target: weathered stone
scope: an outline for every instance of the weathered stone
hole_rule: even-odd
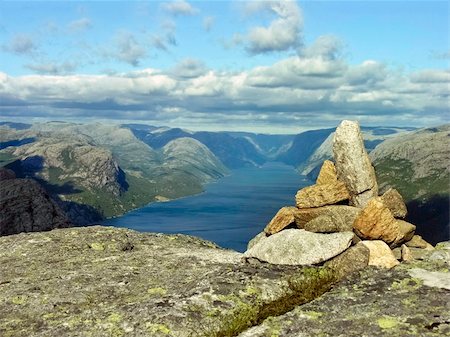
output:
[[[337,174],[335,166],[333,162],[329,160],[325,160],[323,163],[318,176],[318,177],[315,183],[320,185],[323,184],[333,184],[337,182]]]
[[[266,264],[254,266],[242,262],[242,254],[220,248],[210,242],[189,236],[142,233],[119,228],[92,226],[0,237],[0,333],[1,337],[55,336],[76,337],[131,336],[172,336],[181,337],[204,336],[235,336],[257,322],[262,321],[269,316],[279,315],[322,294],[330,288],[335,279],[329,268],[319,267],[278,266]]]
[[[311,265],[323,262],[341,253],[349,247],[353,236],[353,232],[347,232],[328,234],[322,234],[314,233],[299,229],[287,229],[269,237],[255,245],[244,253],[244,257],[249,258],[256,258],[260,260],[274,264],[299,265]]]
[[[308,336],[320,336],[353,337],[370,336],[376,337],[399,336],[422,336],[427,337],[450,336],[450,293],[448,289],[450,273],[443,271],[449,267],[444,264],[437,265],[433,262],[415,260],[388,270],[379,268],[368,267],[356,273],[352,273],[343,281],[334,286],[332,290],[311,302],[297,307],[293,310],[283,315],[271,318],[239,335],[239,337],[260,337],[275,336],[279,337]]]
[[[442,261],[448,265],[450,268],[450,241],[446,241],[437,244],[434,250],[430,253],[429,258],[432,261]]]
[[[382,240],[389,244],[394,243],[401,235],[399,225],[397,221],[392,215],[389,209],[384,205],[379,197],[375,198],[372,198],[356,219],[353,225],[355,231],[362,239],[377,240]]]
[[[343,205],[331,205],[317,208],[299,209],[294,213],[295,221],[298,228],[304,228],[305,225],[312,220],[320,216],[328,216],[334,220],[338,225],[339,228],[347,228],[348,224],[352,224],[361,211],[361,209],[355,207]]]
[[[411,251],[407,246],[403,244],[401,247],[401,260],[404,261],[410,261],[414,259],[413,255]]]
[[[403,243],[412,239],[412,236],[413,238],[416,227],[416,226],[408,222],[401,220],[396,220],[399,230],[399,232],[395,241],[391,244],[394,248],[394,246],[398,246]]]
[[[402,257],[402,252],[400,247],[395,247],[397,248],[392,249],[392,252],[395,258],[400,261]]]
[[[322,215],[317,217],[305,224],[304,229],[311,232],[320,233],[330,233],[339,232],[352,231],[352,222],[347,222],[339,221],[343,219],[335,218],[329,215]]]
[[[393,216],[397,218],[405,218],[407,214],[407,208],[403,199],[399,192],[396,189],[390,188],[381,196],[382,201],[386,207],[390,210]]]
[[[296,206],[301,209],[302,208],[310,208],[336,204],[341,201],[349,199],[349,194],[346,188],[344,183],[337,181],[330,184],[317,184],[310,186],[304,188],[298,191],[295,198],[296,200]]]
[[[288,226],[295,223],[294,215],[297,210],[297,207],[291,207],[287,206],[280,209],[265,228],[264,232],[270,235],[278,232],[282,230]]]
[[[267,238],[267,234],[263,231],[255,236],[255,237],[250,240],[247,246],[247,250],[253,247],[254,245],[263,240],[266,238]]]
[[[340,279],[355,271],[360,270],[364,268],[368,265],[370,252],[368,248],[361,243],[358,244],[349,248],[345,251],[339,255],[324,263],[325,266],[330,268],[334,271],[336,276]]]
[[[374,266],[386,268],[391,268],[399,264],[398,260],[395,257],[388,245],[384,241],[378,240],[372,241],[362,241],[361,244],[364,244],[370,251],[368,264]]]
[[[413,236],[410,240],[405,243],[407,247],[412,247],[426,249],[430,250],[434,249],[434,247],[426,241],[419,235],[413,235]]]
[[[378,195],[378,187],[374,169],[368,156],[364,146],[363,140],[358,123],[345,120],[337,127],[333,141],[333,152],[337,174],[339,181],[344,182],[350,194],[350,203],[361,208],[365,206],[370,199]]]

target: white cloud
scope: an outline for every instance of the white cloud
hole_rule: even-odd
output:
[[[198,77],[205,74],[207,70],[206,65],[201,61],[196,59],[188,58],[181,61],[173,68],[172,72],[175,77],[187,78],[191,78]]]
[[[191,4],[184,0],[174,0],[176,1],[169,2],[162,4],[162,8],[167,12],[171,14],[176,16],[183,15],[194,15],[199,11],[191,5]]]
[[[303,20],[300,8],[295,1],[287,0],[282,1],[254,1],[248,2],[247,8],[248,12],[263,11],[269,12],[277,17],[267,26],[262,26],[254,27],[246,34],[246,48],[249,53],[256,54],[277,51],[283,51],[297,48],[301,42],[301,38],[300,34],[303,26]]]
[[[25,65],[25,67],[38,73],[43,74],[47,74],[56,75],[69,73],[73,71],[77,68],[77,64],[73,62],[65,61],[66,62],[59,63],[55,62],[35,63]]]
[[[114,51],[110,52],[110,56],[116,59],[127,63],[133,66],[138,66],[141,59],[146,56],[146,49],[136,40],[135,36],[131,33],[126,31],[122,31],[117,34],[115,38],[115,44]]]
[[[36,50],[37,47],[34,40],[33,39],[29,34],[19,33],[15,35],[14,35],[9,42],[9,43],[3,46],[3,50],[17,54],[29,54]]]
[[[82,18],[71,22],[67,26],[69,31],[74,33],[83,31],[88,29],[92,27],[92,23],[90,19],[85,17]]]
[[[207,16],[203,18],[203,27],[207,32],[211,31],[211,30],[215,23],[215,17],[213,16]]]

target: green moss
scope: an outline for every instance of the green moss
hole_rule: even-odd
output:
[[[419,289],[422,285],[423,281],[417,278],[406,278],[399,281],[394,281],[392,284],[391,288],[398,291],[403,292],[408,292]]]
[[[398,320],[394,317],[385,316],[383,317],[378,319],[377,322],[381,329],[389,329],[396,328],[399,324]]]
[[[22,305],[26,303],[27,301],[27,296],[25,295],[17,295],[19,296],[15,296],[11,299],[11,303],[18,305]]]
[[[159,287],[154,287],[156,288],[149,288],[147,291],[148,294],[154,296],[164,296],[167,292],[167,290],[163,288]]]
[[[159,333],[165,335],[169,335],[171,331],[167,326],[163,324],[147,323],[146,326],[147,330],[150,334],[154,334]]]
[[[95,249],[93,250],[101,251],[105,250],[105,249],[104,245],[100,243],[95,242],[90,244],[89,243],[90,248]]]

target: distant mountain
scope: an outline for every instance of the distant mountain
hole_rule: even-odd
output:
[[[101,124],[81,124],[52,122],[36,124],[27,130],[14,130],[7,126],[2,128],[1,143],[9,143],[0,153],[0,164],[16,171],[20,176],[33,178],[46,186],[50,193],[56,197],[75,223],[82,224],[98,220],[100,215],[108,217],[118,215],[156,200],[170,199],[201,192],[203,185],[228,173],[226,168],[204,145],[193,139],[182,139],[155,150],[140,140],[127,128]],[[22,139],[31,139],[28,143]]]
[[[450,235],[449,220],[450,188],[450,124],[443,126],[418,130],[414,132],[403,134],[388,140],[377,146],[370,154],[375,167],[381,191],[393,186],[399,190],[408,203],[409,214],[408,219],[419,226],[417,232],[433,243],[444,240],[448,240]]]

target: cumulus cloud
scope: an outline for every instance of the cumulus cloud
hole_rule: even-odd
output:
[[[67,25],[69,31],[74,33],[79,32],[81,32],[88,29],[92,27],[92,23],[90,19],[85,17],[77,20],[75,20],[69,23],[68,26]]]
[[[38,63],[34,63],[26,65],[24,66],[27,68],[40,74],[48,74],[55,75],[66,74],[72,72],[77,68],[77,64],[73,62],[66,61],[61,63],[54,62]]]
[[[110,56],[120,61],[125,62],[135,67],[139,65],[140,60],[146,56],[146,49],[140,44],[132,33],[125,31],[120,31],[115,37],[115,41],[114,50],[108,53]]]
[[[175,16],[188,15],[194,15],[199,11],[191,5],[191,4],[184,0],[177,0],[175,1],[169,2],[162,4],[162,8],[167,12]]]
[[[20,33],[15,35],[14,35],[9,42],[5,45],[3,47],[4,50],[12,53],[19,54],[29,54],[36,50],[37,47],[34,40],[33,39],[29,34]]]
[[[254,27],[249,31],[245,37],[246,41],[246,48],[249,53],[256,54],[278,51],[283,51],[299,47],[301,42],[301,38],[300,34],[303,26],[303,20],[300,8],[295,1],[287,0],[282,1],[251,1],[247,3],[247,12],[268,12],[276,17],[268,26],[260,26]]]
[[[404,73],[390,69],[386,64],[370,60],[354,65],[349,64],[340,58],[324,57],[328,52],[317,52],[308,56],[304,55],[287,58],[271,65],[236,72],[220,71],[208,69],[200,61],[193,59],[182,60],[170,70],[147,69],[121,74],[101,75],[38,75],[13,77],[0,73],[0,114],[7,116],[36,116],[44,110],[53,118],[62,118],[69,114],[73,117],[105,117],[119,119],[146,119],[179,126],[219,124],[231,128],[246,128],[264,127],[282,130],[303,127],[328,127],[336,125],[343,118],[356,119],[367,125],[404,125],[417,126],[450,122],[448,111],[448,89],[450,79],[448,70],[430,69],[412,73]]]

